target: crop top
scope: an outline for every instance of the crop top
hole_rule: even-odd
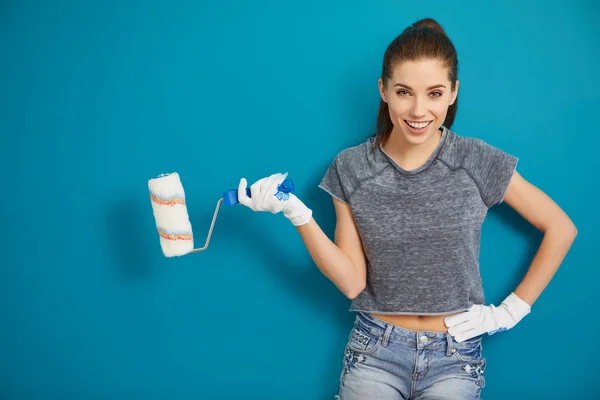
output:
[[[329,166],[318,186],[334,197],[349,205],[356,223],[366,257],[367,275],[366,287],[351,303],[350,310],[384,314],[439,315],[467,310],[474,304],[485,304],[485,300],[479,266],[480,235],[483,222],[489,208],[502,202],[518,161],[515,157],[477,138],[461,136],[442,126],[442,136],[435,150],[424,164],[413,170],[404,170],[386,154],[381,145],[375,148],[375,137],[340,151]]]

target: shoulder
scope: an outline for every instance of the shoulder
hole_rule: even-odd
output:
[[[510,157],[510,155],[501,149],[477,137],[468,136],[464,136],[449,130],[446,144],[439,158],[452,168],[468,168],[491,159],[498,157]]]
[[[479,138],[459,136],[455,133],[451,133],[445,150],[440,158],[452,170],[464,169],[478,186],[483,200],[486,206],[490,207],[502,201],[512,177],[516,169],[518,158],[509,153],[494,146]]]
[[[384,162],[383,157],[379,149],[375,147],[375,137],[370,137],[358,144],[345,148],[337,153],[333,161],[328,168],[319,186],[347,203],[354,192],[364,180],[368,179],[376,174],[385,168],[390,165]]]
[[[370,137],[357,144],[343,149],[336,154],[336,159],[346,162],[350,162],[354,161],[358,162],[363,161],[368,156],[369,151],[373,149],[374,141],[372,137]]]
[[[375,137],[370,137],[358,144],[346,148],[340,151],[336,156],[334,162],[337,168],[352,176],[358,180],[366,179],[386,166],[386,164],[382,158],[377,148],[375,148]]]

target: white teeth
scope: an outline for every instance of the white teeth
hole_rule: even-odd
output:
[[[423,123],[417,123],[406,121],[408,125],[409,125],[414,128],[419,129],[423,128],[427,126],[431,123],[431,121]]]

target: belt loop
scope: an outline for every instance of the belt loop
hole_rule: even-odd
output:
[[[447,345],[447,350],[446,354],[447,356],[451,356],[456,350],[453,348],[453,344],[451,335],[448,333],[446,333]]]
[[[385,330],[382,341],[382,345],[383,347],[387,347],[388,341],[392,331],[393,327],[393,325],[391,324],[387,324],[386,330]]]

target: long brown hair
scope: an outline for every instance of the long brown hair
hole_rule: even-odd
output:
[[[384,55],[381,77],[385,88],[392,76],[395,65],[400,62],[431,58],[440,60],[448,70],[449,78],[453,90],[455,90],[458,72],[458,61],[456,49],[442,27],[433,18],[425,18],[414,23],[406,29],[388,45]],[[386,141],[394,127],[389,115],[388,104],[381,99],[379,107],[376,126],[376,146]],[[455,101],[449,108],[443,124],[449,130],[454,121],[458,104],[458,96]]]

